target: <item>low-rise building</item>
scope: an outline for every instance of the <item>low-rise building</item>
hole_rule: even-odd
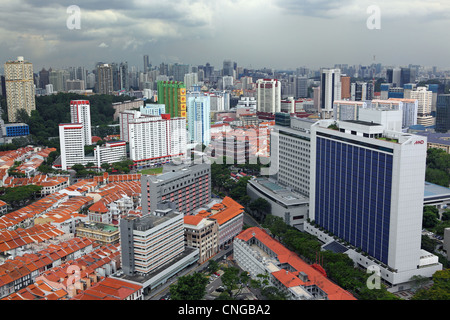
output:
[[[198,263],[203,263],[208,260],[215,255],[218,251],[218,225],[217,220],[213,219],[204,218],[200,216],[188,215],[184,217],[185,245],[199,249],[199,258]]]
[[[292,252],[271,237],[264,230],[257,227],[252,227],[241,232],[235,239],[233,243],[234,252],[233,255],[235,260],[239,267],[248,272],[251,278],[255,278],[260,274],[269,274],[269,279],[270,285],[274,286],[286,294],[290,300],[357,300],[354,296],[345,290],[335,284],[327,278],[325,270],[318,264],[309,265]]]

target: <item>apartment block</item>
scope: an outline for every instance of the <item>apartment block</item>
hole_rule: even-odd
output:
[[[139,166],[149,165],[167,162],[174,159],[178,159],[183,160],[186,156],[186,145],[187,141],[186,128],[186,118],[172,118],[166,114],[161,116],[144,116],[128,120],[128,131],[130,159],[134,161]]]
[[[36,109],[33,68],[33,64],[25,60],[21,55],[17,60],[8,61],[4,64],[5,80],[5,87],[7,102],[8,122],[17,122],[16,117],[18,111],[22,109],[30,116],[31,111]]]

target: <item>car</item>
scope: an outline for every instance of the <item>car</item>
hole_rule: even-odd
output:
[[[215,291],[219,292],[223,292],[224,290],[224,288],[222,287],[218,287],[218,289],[217,287]]]

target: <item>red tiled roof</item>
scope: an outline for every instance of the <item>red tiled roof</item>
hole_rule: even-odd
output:
[[[278,259],[281,264],[289,264],[297,273],[302,271],[306,273],[309,279],[308,284],[304,283],[300,278],[294,279],[296,273],[282,269],[271,274],[287,287],[290,287],[300,285],[310,285],[314,284],[321,288],[328,296],[328,300],[356,300],[349,292],[336,285],[318,270],[305,262],[301,259],[293,252],[284,247],[282,244],[275,240],[263,230],[257,227],[252,227],[241,232],[236,238],[240,239],[247,242],[254,237],[256,238],[268,248],[276,254]]]

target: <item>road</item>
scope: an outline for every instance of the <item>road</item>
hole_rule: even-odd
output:
[[[144,298],[147,300],[159,300],[165,296],[169,294],[169,286],[177,282],[177,278],[174,278],[165,283],[162,287],[157,288],[147,296]],[[188,268],[182,271],[179,276],[185,276],[197,272],[201,272],[208,268],[208,264],[207,262],[201,265],[195,264]],[[219,262],[223,260],[232,253],[232,245],[227,249],[221,251],[212,258]],[[207,289],[207,293],[210,287],[215,286],[213,291],[222,283],[215,281],[208,284]]]

